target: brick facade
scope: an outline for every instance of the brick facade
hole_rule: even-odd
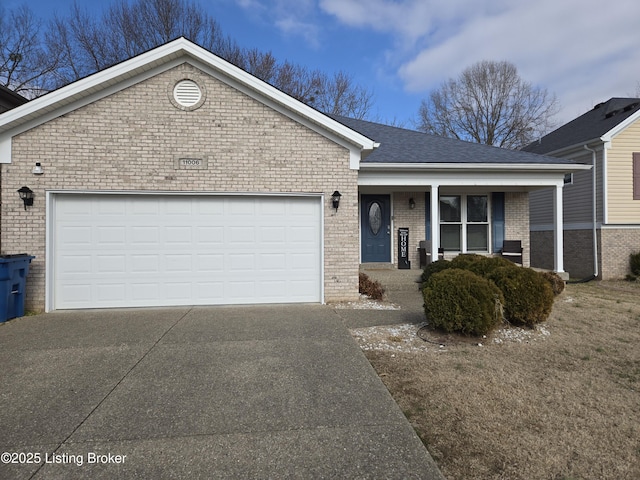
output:
[[[601,241],[601,247],[600,252],[606,252],[603,258],[601,255],[601,265],[602,277],[604,280],[624,278],[630,271],[630,255],[640,253],[640,228],[608,228],[600,231]]]
[[[527,192],[505,192],[505,239],[510,240],[521,240],[523,249],[523,266],[528,267],[531,265],[530,259],[531,249],[529,219],[529,196]]]
[[[263,193],[263,192],[324,194],[324,284],[326,301],[356,299],[358,292],[358,210],[357,171],[350,170],[348,150],[186,63],[36,127],[13,138],[12,164],[2,164],[2,253],[26,252],[35,256],[27,284],[26,307],[31,310],[43,310],[45,297],[45,192],[59,190]],[[171,100],[172,87],[183,78],[192,79],[204,88],[206,99],[201,107],[191,111],[175,107]],[[175,159],[180,157],[205,158],[208,164],[207,170],[176,169]],[[25,211],[16,192],[24,184],[35,192],[34,206]],[[337,189],[343,194],[338,212],[331,207],[331,193]],[[45,175],[35,177],[31,172],[35,162],[41,162],[45,169]]]
[[[640,228],[607,228],[597,230],[598,262],[598,278],[604,280],[622,279],[630,273],[629,258],[630,254],[640,252]],[[564,260],[564,267],[571,277],[578,279],[590,277],[594,272],[593,249],[593,230],[565,230],[563,238],[565,251]],[[535,231],[530,234],[535,240],[535,248],[533,254],[533,266],[549,269],[553,269],[553,231]]]
[[[593,235],[592,230],[565,230],[563,236],[564,253],[563,262],[565,272],[567,272],[571,278],[577,279],[581,279],[589,277],[594,274],[593,259]],[[532,243],[532,266],[549,270],[554,270],[554,235],[553,231],[531,231]]]
[[[417,249],[420,241],[425,239],[425,191],[422,192],[396,192],[392,194],[393,202],[394,230],[393,235],[394,242],[396,242],[398,228],[408,227],[410,231],[409,240],[409,248],[411,268],[419,268],[419,255]],[[521,240],[523,247],[523,266],[530,266],[529,204],[528,192],[507,192],[505,196],[505,238],[512,240]],[[394,264],[398,264],[398,253],[396,244],[392,257]],[[411,209],[409,205],[410,198],[414,200],[415,208]]]

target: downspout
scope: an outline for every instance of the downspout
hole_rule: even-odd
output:
[[[599,274],[598,263],[598,255],[597,232],[597,199],[596,195],[597,191],[596,184],[597,176],[596,151],[590,148],[586,145],[584,145],[584,149],[592,153],[592,161],[593,165],[592,176],[592,226],[594,259],[594,271],[593,278],[597,278]]]

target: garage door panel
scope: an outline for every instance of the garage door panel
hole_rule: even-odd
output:
[[[193,293],[193,287],[192,282],[188,282],[169,282],[165,284],[165,294],[166,298],[170,299],[181,300],[191,300]]]
[[[131,297],[132,302],[146,301],[153,301],[156,299],[160,298],[160,286],[158,283],[150,282],[148,283],[145,282],[141,283],[132,283],[130,287]],[[122,295],[126,298],[126,294],[123,290]]]
[[[85,273],[90,274],[92,270],[92,256],[88,255],[81,255],[78,254],[74,255],[63,256],[58,266],[58,273],[61,275],[74,275]]]
[[[209,274],[214,273],[220,273],[224,272],[224,256],[221,254],[200,254],[196,256],[195,271],[199,273]]]
[[[152,255],[147,254],[141,255],[134,254],[129,256],[130,260],[129,264],[130,268],[130,272],[133,274],[146,273],[156,273],[160,271],[159,264],[159,256],[151,254]]]
[[[318,197],[261,197],[90,195],[57,195],[55,199],[54,260],[54,308],[91,308],[135,306],[196,305],[234,303],[321,302],[321,205]]]
[[[122,283],[106,283],[100,282],[87,292],[90,296],[84,299],[84,303],[92,301],[97,301],[96,307],[101,307],[118,301],[126,295],[127,289]]]
[[[108,225],[95,228],[96,237],[96,241],[99,246],[120,245],[125,245],[126,241],[126,229],[127,228],[113,225]]]
[[[77,226],[69,225],[59,231],[59,241],[70,247],[74,246],[91,245],[92,243],[92,228],[88,226]]]
[[[95,270],[99,273],[119,273],[123,275],[127,274],[127,261],[125,255],[97,255],[95,258]]]
[[[228,210],[233,216],[254,216],[255,212],[255,203],[252,198],[235,198],[233,199],[229,198],[225,200],[227,202],[225,206]]]
[[[287,270],[286,255],[281,253],[275,253],[273,254],[263,254],[258,256],[258,264],[257,269],[261,272],[268,273],[283,272]]]
[[[195,234],[195,238],[198,243],[202,245],[210,246],[217,245],[224,245],[224,228],[220,226],[202,226],[200,227],[194,227]]]

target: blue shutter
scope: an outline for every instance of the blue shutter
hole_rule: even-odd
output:
[[[431,192],[425,192],[425,240],[430,241],[431,239],[431,216],[430,218],[431,211],[430,202],[431,196]]]
[[[505,215],[504,192],[494,192],[492,195],[492,229],[493,249],[493,253],[498,253],[502,251],[505,234]]]

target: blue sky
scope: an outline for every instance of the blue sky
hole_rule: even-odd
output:
[[[640,79],[640,28],[636,25],[640,14],[640,4],[634,0],[459,0],[195,0],[218,20],[224,31],[242,46],[272,51],[279,60],[285,59],[330,73],[339,70],[348,71],[356,81],[372,90],[375,102],[372,115],[376,120],[402,122],[411,129],[422,99],[445,80],[456,76],[465,68],[480,60],[506,60],[514,63],[523,79],[557,94],[561,109],[555,121],[562,123],[584,113],[596,104],[611,97],[636,95]],[[13,8],[26,2],[35,13],[45,19],[55,11],[66,15],[74,0],[0,0],[4,8]],[[100,11],[108,3],[94,0],[76,0],[79,5]]]

